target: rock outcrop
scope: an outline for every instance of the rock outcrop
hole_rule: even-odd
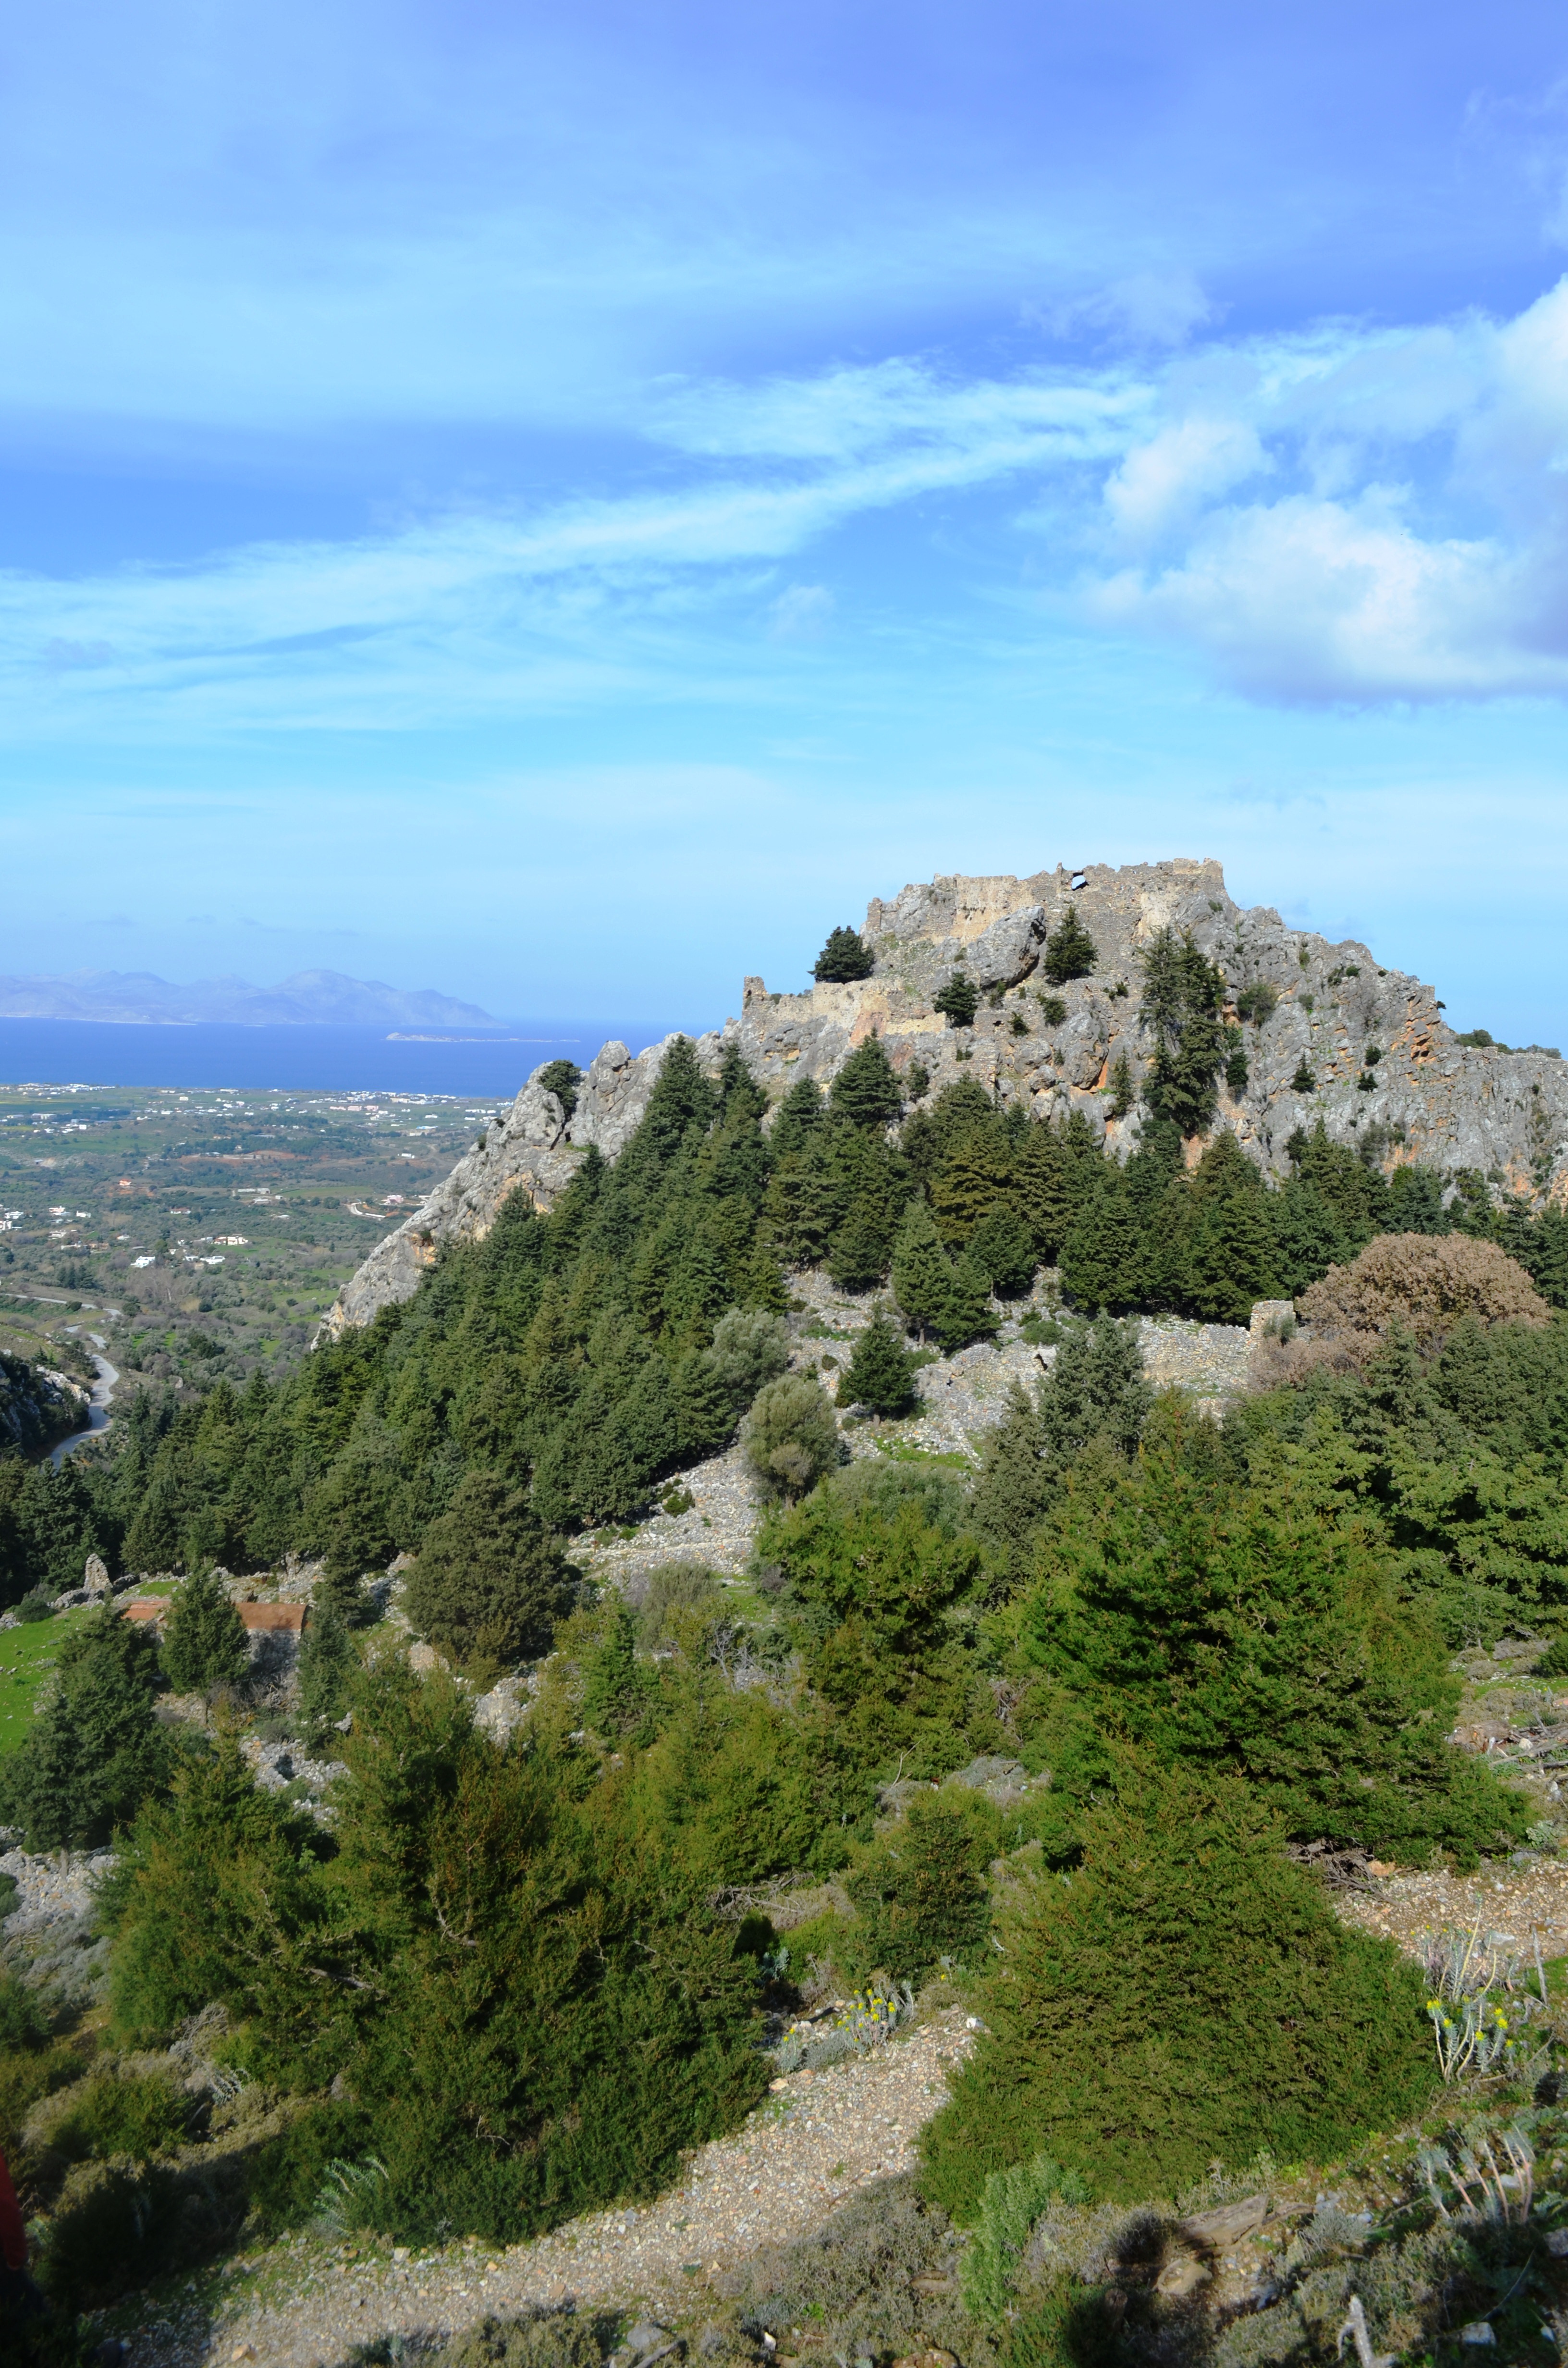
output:
[[[1179,859],[1143,866],[1060,868],[1027,878],[942,876],[869,905],[862,935],[875,960],[866,980],[776,995],[756,976],[744,980],[741,1014],[697,1040],[699,1058],[714,1066],[733,1042],[776,1100],[801,1076],[827,1084],[852,1049],[876,1032],[901,1076],[924,1067],[930,1094],[962,1077],[1044,1118],[1076,1108],[1108,1145],[1123,1156],[1136,1139],[1138,1115],[1111,1116],[1108,1087],[1122,1053],[1136,1083],[1151,1052],[1138,1019],[1143,951],[1162,927],[1187,932],[1226,976],[1230,1002],[1267,1016],[1243,1023],[1249,1082],[1234,1099],[1222,1092],[1217,1121],[1267,1173],[1284,1173],[1289,1135],[1322,1117],[1333,1139],[1362,1145],[1385,1169],[1412,1159],[1449,1171],[1469,1167],[1531,1202],[1568,1200],[1568,1066],[1552,1053],[1462,1045],[1445,1023],[1433,988],[1379,963],[1367,947],[1289,928],[1272,907],[1241,908],[1228,896],[1219,863]],[[543,1209],[562,1191],[590,1144],[613,1158],[643,1114],[669,1040],[633,1058],[622,1043],[606,1044],[586,1073],[572,1115],[531,1077],[506,1115],[418,1210],[372,1251],[328,1314],[326,1333],[367,1323],[381,1306],[410,1296],[445,1238],[482,1238],[506,1196],[522,1189]],[[1039,974],[1045,941],[1072,907],[1096,949],[1092,975],[1052,988]],[[982,997],[972,1028],[954,1030],[934,1000],[960,966]]]

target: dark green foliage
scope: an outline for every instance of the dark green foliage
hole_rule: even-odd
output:
[[[1259,1027],[1266,1025],[1278,1006],[1279,996],[1278,988],[1268,982],[1260,982],[1242,989],[1235,996],[1235,1007],[1239,1019]]]
[[[857,1941],[871,1964],[894,1981],[916,1981],[943,1956],[974,1964],[989,1924],[989,1904],[983,1872],[988,1854],[986,1833],[951,1792],[913,1798],[906,1816],[845,1880],[864,1928]]]
[[[813,967],[812,977],[820,983],[848,983],[869,977],[874,970],[874,955],[857,931],[846,924],[833,928]]]
[[[300,1713],[309,1729],[315,1732],[341,1718],[347,1709],[350,1679],[358,1666],[347,1626],[335,1597],[324,1590],[318,1590],[301,1642],[298,1667]]]
[[[851,1053],[833,1080],[829,1098],[833,1111],[858,1126],[886,1126],[898,1115],[903,1104],[903,1094],[879,1036],[872,1034]]]
[[[908,1099],[913,1102],[922,1099],[929,1087],[930,1073],[926,1064],[917,1061],[910,1064],[905,1075],[904,1082]]]
[[[1299,1060],[1290,1080],[1290,1089],[1298,1095],[1312,1094],[1316,1089],[1316,1078],[1307,1056],[1304,1053]]]
[[[924,2140],[926,2191],[960,2219],[973,2218],[989,2176],[1042,2152],[1112,2199],[1167,2195],[1201,2176],[1212,2159],[1238,2169],[1264,2148],[1284,2161],[1330,2160],[1371,2130],[1390,2130],[1420,2111],[1437,2084],[1417,1973],[1388,1943],[1340,1926],[1321,1886],[1282,1855],[1279,1830],[1244,1785],[1122,1759],[1115,1798],[1089,1811],[1082,1822],[1083,1863],[1066,1879],[1042,1880],[1008,1932],[1006,1964],[987,1998],[985,2034]]]
[[[1226,1033],[1220,1015],[1226,986],[1221,973],[1198,949],[1189,932],[1180,939],[1169,926],[1156,932],[1143,956],[1144,985],[1139,1020],[1153,1038],[1155,1049],[1144,1087],[1146,1103],[1156,1117],[1171,1121],[1188,1138],[1207,1130],[1217,1109],[1217,1079],[1227,1054]]]
[[[972,1342],[992,1337],[998,1328],[998,1320],[990,1304],[991,1286],[989,1275],[967,1249],[952,1262],[945,1301],[931,1327],[938,1346],[948,1355]]]
[[[561,1104],[566,1119],[570,1120],[575,1110],[583,1074],[579,1066],[569,1059],[561,1058],[545,1064],[540,1072],[535,1081],[541,1089],[555,1096]]]
[[[227,1591],[209,1569],[199,1568],[180,1586],[170,1601],[160,1655],[162,1671],[176,1693],[208,1692],[237,1684],[248,1672],[250,1656],[246,1634]]]
[[[1017,1389],[1006,1417],[985,1440],[981,1477],[975,1493],[974,1520],[982,1533],[1016,1558],[1061,1489],[1065,1473],[1092,1441],[1099,1441],[1118,1457],[1130,1457],[1137,1446],[1154,1395],[1144,1376],[1135,1327],[1104,1316],[1091,1324],[1074,1324],[1066,1331],[1049,1372],[1037,1383],[1032,1402]]]
[[[1097,960],[1097,951],[1074,906],[1069,903],[1055,928],[1046,937],[1040,966],[1043,976],[1055,986],[1092,973]]]
[[[1136,1104],[1137,1092],[1128,1054],[1124,1048],[1118,1055],[1110,1069],[1108,1110],[1111,1118],[1120,1121],[1129,1115]]]
[[[62,1643],[54,1692],[33,1721],[26,1738],[0,1770],[0,1816],[21,1827],[28,1850],[99,1846],[163,1783],[168,1762],[168,1746],[153,1712],[158,1657],[153,1639],[110,1609],[93,1614]]]
[[[963,972],[957,970],[933,999],[934,1008],[947,1017],[953,1027],[961,1029],[971,1026],[978,1008],[978,989]]]
[[[1030,1231],[1012,1204],[995,1202],[977,1223],[967,1242],[968,1256],[999,1295],[1011,1298],[1028,1291],[1032,1283],[1038,1264]]]
[[[1145,1433],[1140,1464],[1095,1500],[1068,1492],[1035,1531],[1036,1584],[1007,1608],[1018,1670],[1038,1672],[1041,1718],[1062,1722],[1057,1782],[1089,1782],[1098,1763],[1087,1732],[1125,1732],[1160,1758],[1244,1776],[1303,1839],[1324,1834],[1404,1855],[1441,1846],[1466,1859],[1509,1844],[1521,1829],[1522,1803],[1477,1762],[1446,1743],[1459,1697],[1440,1634],[1397,1592],[1389,1561],[1359,1531],[1324,1520],[1310,1494],[1285,1484],[1240,1490],[1221,1476],[1217,1436],[1171,1405],[1156,1439]]]
[[[548,1651],[555,1622],[570,1606],[574,1581],[556,1542],[547,1534],[524,1495],[497,1474],[473,1471],[463,1476],[448,1508],[429,1527],[405,1586],[404,1605],[411,1622],[427,1640],[458,1660],[507,1664]]]
[[[764,2060],[753,2045],[755,1973],[677,1871],[637,1848],[627,1788],[602,1784],[581,1800],[571,1755],[499,1750],[473,1727],[469,1705],[449,1682],[385,1668],[358,1694],[333,1845],[256,1790],[234,1745],[187,1770],[171,1804],[141,1820],[116,1885],[115,2005],[122,2030],[165,2031],[197,2000],[222,1999],[269,2081],[320,2089],[341,2071],[360,2130],[342,2152],[374,2151],[387,2173],[364,2205],[378,2228],[425,2240],[451,2226],[510,2241],[589,2207],[655,2192],[681,2156],[741,2116],[764,2087]]]
[[[857,1339],[854,1353],[838,1386],[839,1403],[846,1406],[860,1405],[880,1415],[895,1416],[907,1412],[915,1401],[913,1381],[914,1362],[898,1330],[880,1310]]]

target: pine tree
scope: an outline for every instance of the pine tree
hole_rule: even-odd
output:
[[[902,1091],[879,1035],[871,1034],[850,1054],[831,1084],[830,1099],[834,1112],[858,1126],[884,1128],[898,1115],[903,1104]]]
[[[29,1850],[95,1847],[105,1842],[165,1780],[170,1747],[153,1710],[158,1656],[152,1637],[107,1606],[90,1616],[61,1644],[54,1689],[0,1773],[0,1816],[20,1827]]]
[[[914,1363],[896,1327],[880,1309],[858,1337],[851,1360],[838,1385],[838,1401],[841,1406],[863,1405],[878,1415],[894,1416],[906,1412],[915,1402]]]
[[[1310,1095],[1316,1091],[1316,1079],[1307,1055],[1303,1053],[1300,1058],[1290,1081],[1290,1088],[1296,1095]]]
[[[348,1682],[358,1665],[348,1629],[331,1593],[317,1593],[301,1639],[298,1664],[299,1701],[301,1716],[312,1729],[321,1729],[339,1720],[347,1707]]]
[[[933,998],[933,1008],[946,1016],[953,1027],[961,1029],[972,1026],[978,1005],[978,990],[972,981],[960,970],[955,970],[945,985]]]
[[[812,971],[813,978],[820,983],[852,983],[870,976],[874,970],[874,955],[857,931],[846,924],[833,928]]]
[[[904,1316],[925,1340],[935,1331],[946,1308],[951,1283],[951,1268],[928,1205],[921,1199],[909,1203],[893,1247],[892,1275],[894,1295]]]
[[[1137,1093],[1127,1052],[1124,1048],[1119,1053],[1109,1073],[1108,1110],[1110,1117],[1119,1121],[1128,1116],[1135,1106]]]
[[[231,1598],[210,1568],[199,1567],[187,1577],[171,1600],[160,1651],[161,1667],[174,1690],[181,1694],[204,1693],[238,1683],[249,1670],[250,1656],[247,1636]]]
[[[1080,919],[1076,907],[1069,903],[1056,928],[1046,938],[1041,967],[1043,974],[1054,986],[1091,974],[1098,959],[1096,945]]]
[[[891,1245],[881,1209],[863,1195],[856,1200],[846,1221],[834,1236],[827,1263],[830,1277],[838,1289],[858,1293],[874,1288],[887,1277]]]

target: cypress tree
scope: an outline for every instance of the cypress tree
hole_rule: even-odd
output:
[[[968,1252],[963,1252],[950,1266],[946,1301],[933,1326],[943,1353],[950,1353],[975,1341],[994,1337],[999,1324],[990,1304],[991,1292],[990,1280]]]
[[[20,1827],[29,1850],[95,1847],[108,1839],[165,1780],[170,1746],[153,1711],[158,1656],[153,1638],[109,1607],[89,1616],[61,1645],[53,1693],[30,1724],[24,1740],[0,1770],[0,1816]]]
[[[1091,1315],[1101,1308],[1118,1312],[1138,1305],[1145,1293],[1150,1247],[1130,1199],[1122,1174],[1117,1169],[1108,1175],[1102,1188],[1079,1216],[1062,1248],[1060,1262],[1062,1282],[1076,1305]]]
[[[874,970],[874,955],[857,931],[846,924],[833,928],[813,967],[812,975],[818,983],[852,983],[870,976]]]
[[[338,1721],[347,1707],[348,1682],[358,1664],[347,1624],[332,1593],[321,1591],[313,1602],[301,1641],[298,1663],[299,1700],[301,1715],[312,1729],[319,1729]]]
[[[955,970],[945,985],[933,998],[933,1008],[946,1016],[953,1027],[961,1029],[972,1025],[978,1005],[978,991],[974,984],[962,971]]]
[[[1035,1248],[1043,1258],[1054,1262],[1082,1205],[1081,1174],[1058,1133],[1048,1125],[1031,1124],[1014,1162],[1012,1195],[1030,1233]]]
[[[830,1098],[833,1111],[858,1126],[884,1128],[897,1116],[902,1107],[902,1091],[879,1035],[871,1034],[850,1054],[831,1084]]]
[[[460,1661],[471,1657],[506,1664],[548,1649],[554,1624],[570,1604],[574,1581],[554,1540],[549,1537],[524,1494],[494,1473],[470,1471],[461,1480],[448,1508],[427,1530],[405,1587],[404,1606],[411,1622],[430,1642]]]
[[[880,1309],[858,1337],[849,1365],[838,1384],[838,1401],[841,1406],[863,1405],[879,1415],[894,1416],[906,1412],[915,1402],[913,1360],[899,1332]]]
[[[909,1203],[893,1247],[892,1275],[893,1292],[901,1311],[925,1339],[936,1330],[947,1307],[952,1271],[929,1207],[922,1199]]]
[[[800,1078],[785,1096],[767,1140],[775,1160],[783,1161],[798,1156],[819,1126],[824,1112],[824,1099],[815,1080],[808,1076]]]
[[[994,1123],[963,1133],[952,1144],[932,1177],[929,1190],[931,1207],[945,1239],[951,1245],[966,1242],[983,1215],[999,1201],[1011,1196],[1015,1179],[1015,1160],[1006,1138]]]
[[[1038,1262],[1029,1231],[1015,1208],[1004,1201],[996,1201],[981,1219],[970,1237],[967,1253],[977,1267],[987,1275],[995,1292],[1004,1297],[1017,1296],[1030,1288]]]
[[[162,1670],[177,1693],[209,1692],[221,1687],[236,1684],[249,1672],[250,1656],[247,1636],[232,1600],[210,1569],[201,1566],[188,1576],[171,1600],[160,1652]]]
[[[1145,1082],[1145,1099],[1156,1116],[1172,1121],[1187,1138],[1206,1131],[1217,1109],[1217,1079],[1227,1053],[1226,1034],[1220,1014],[1226,985],[1222,975],[1196,945],[1189,930],[1180,940],[1168,925],[1156,933],[1143,955],[1144,990],[1140,1008],[1140,1022],[1153,1035],[1155,1051]]]
[[[1045,977],[1055,986],[1092,973],[1098,957],[1095,943],[1080,919],[1076,907],[1070,902],[1055,929],[1047,936],[1040,967]]]

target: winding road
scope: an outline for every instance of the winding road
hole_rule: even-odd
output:
[[[85,1427],[69,1435],[55,1446],[48,1459],[52,1468],[58,1468],[62,1459],[89,1440],[101,1436],[108,1428],[111,1418],[109,1407],[119,1373],[102,1352],[106,1344],[100,1336],[89,1333],[87,1337],[94,1344],[95,1353],[92,1360],[97,1376],[90,1391],[88,1422]]]

